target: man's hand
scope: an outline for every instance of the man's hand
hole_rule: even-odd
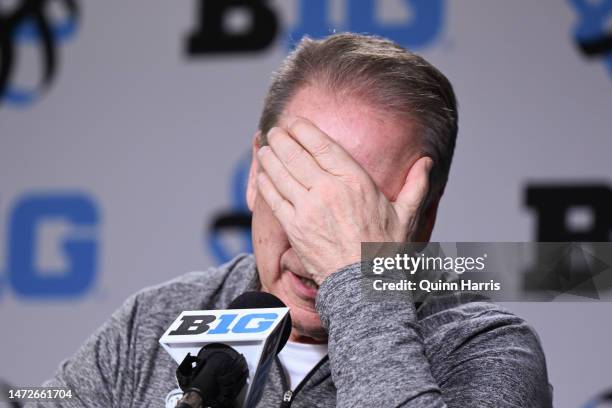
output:
[[[263,198],[270,207],[288,236],[289,241],[312,280],[320,285],[326,277],[341,268],[360,260],[361,242],[375,242],[412,240],[419,223],[418,219],[420,207],[428,191],[428,175],[433,163],[429,157],[419,158],[411,168],[396,200],[392,203],[379,190],[370,176],[341,146],[310,122],[304,119],[297,119],[288,130],[273,128],[268,133],[269,146],[264,146],[259,149],[258,155],[262,170],[258,175],[258,188]]]

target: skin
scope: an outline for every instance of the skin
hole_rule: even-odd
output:
[[[253,214],[252,233],[255,258],[263,290],[277,296],[290,308],[293,325],[290,340],[301,342],[325,342],[327,337],[315,308],[316,289],[333,272],[360,260],[360,243],[364,241],[428,241],[435,219],[437,201],[425,211],[419,211],[428,189],[428,174],[433,162],[420,154],[416,124],[405,119],[395,118],[362,99],[307,86],[296,93],[279,119],[278,126],[268,132],[268,146],[259,146],[259,133],[254,137],[252,162],[247,189],[247,202]],[[311,282],[306,285],[299,277]]]

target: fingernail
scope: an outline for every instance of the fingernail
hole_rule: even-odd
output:
[[[267,151],[270,148],[267,145],[265,146],[260,147],[257,153],[259,157],[263,156]]]
[[[296,116],[291,125],[291,127],[295,126],[296,124],[300,122],[304,122],[309,123],[310,121],[304,117],[300,116]]]
[[[300,117],[296,117],[292,122],[290,126],[291,130],[292,129],[301,121],[302,121],[302,118]]]
[[[276,138],[276,136],[281,130],[279,127],[275,126],[273,127],[272,127],[268,133],[268,140],[269,142]]]

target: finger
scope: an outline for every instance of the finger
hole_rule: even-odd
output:
[[[284,130],[275,126],[268,133],[268,137],[269,145],[291,175],[308,190],[312,188],[326,174],[311,155],[295,140]]]
[[[280,194],[266,173],[260,172],[257,177],[258,190],[261,195],[276,217],[279,221],[282,227],[286,229],[287,223],[294,218],[295,211],[293,206]]]
[[[433,164],[432,158],[426,157],[422,157],[415,162],[410,169],[407,176],[403,187],[398,196],[393,204],[399,217],[402,222],[406,222],[408,219],[417,217],[417,214],[429,190],[429,174]]]
[[[343,147],[338,144],[311,122],[304,118],[297,118],[288,129],[291,136],[308,151],[322,169],[334,175],[341,176],[358,173],[366,173],[362,168]]]
[[[292,203],[296,203],[300,198],[301,195],[307,191],[287,170],[271,148],[268,146],[264,146],[259,149],[258,154],[259,161],[262,167],[280,194],[286,199]]]

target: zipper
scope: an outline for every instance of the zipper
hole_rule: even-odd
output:
[[[284,390],[286,390],[283,394],[283,398],[279,408],[287,408],[291,407],[292,402],[297,394],[320,367],[330,358],[326,355],[312,368],[293,391],[290,388],[285,375],[284,369],[280,360],[276,355],[275,359],[277,364],[279,368],[282,385]]]
[[[293,398],[293,391],[290,389],[283,366],[278,356],[275,356],[275,361],[277,365],[280,375],[282,387],[285,391],[279,408],[290,408]]]
[[[284,393],[283,398],[283,404],[284,406],[286,402],[290,407],[290,405],[292,401],[293,393],[291,390],[288,390]]]

